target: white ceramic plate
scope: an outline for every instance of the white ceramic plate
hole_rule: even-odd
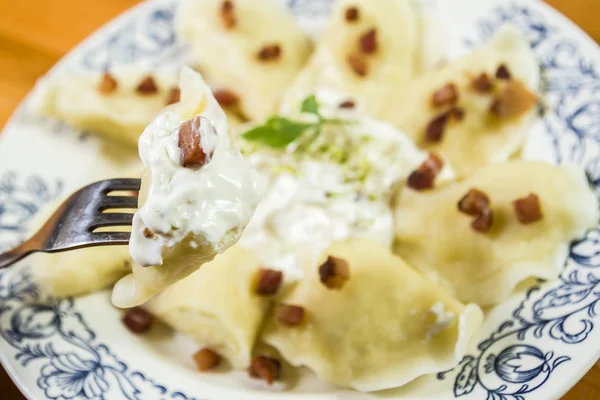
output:
[[[236,400],[281,399],[312,400],[355,399],[466,399],[513,400],[558,398],[574,385],[596,361],[600,354],[600,317],[595,313],[600,296],[600,227],[573,245],[560,279],[519,295],[488,313],[484,326],[467,355],[453,371],[421,378],[404,388],[373,394],[352,393],[318,383],[314,378],[304,377],[289,391],[272,391],[246,378],[244,373],[200,374],[194,371],[190,356],[196,347],[188,340],[161,329],[142,339],[133,336],[121,325],[119,312],[110,305],[107,292],[75,300],[58,300],[42,303],[27,271],[32,259],[0,274],[0,360],[29,399],[60,399],[146,400],[163,399]],[[547,113],[541,118],[525,151],[527,157],[558,163],[569,161],[584,165],[595,187],[600,188],[600,53],[597,46],[572,23],[539,1],[450,0],[428,1],[428,6],[438,6],[454,37],[449,53],[453,56],[490,37],[499,26],[508,21],[520,27],[528,36],[542,66]],[[107,163],[105,145],[93,137],[58,123],[32,118],[25,102],[4,130],[0,142],[0,250],[16,244],[27,234],[27,224],[38,211],[54,200],[59,200],[94,177],[100,179]],[[103,69],[113,65],[138,63],[161,65],[184,62],[187,48],[177,40],[173,27],[173,16],[177,3],[172,0],[147,2],[120,17],[75,49],[57,68]],[[306,28],[316,33],[326,20],[332,0],[285,0]]]

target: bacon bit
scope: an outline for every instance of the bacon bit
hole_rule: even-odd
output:
[[[338,290],[342,288],[349,279],[350,273],[348,264],[345,260],[328,255],[328,259],[319,267],[319,274],[321,282],[328,288]]]
[[[193,356],[194,361],[198,370],[204,372],[210,370],[214,368],[219,364],[221,360],[221,356],[217,353],[208,348],[204,348],[195,353]]]
[[[265,356],[258,356],[252,360],[251,365],[249,369],[249,374],[251,377],[261,379],[265,381],[271,386],[275,380],[279,378],[280,374],[281,365],[280,361],[274,358],[269,357]]]
[[[346,9],[345,16],[345,20],[348,22],[353,22],[358,21],[358,20],[360,16],[359,9],[356,7],[350,7]]]
[[[166,104],[169,105],[180,102],[181,92],[179,88],[172,88],[168,94]]]
[[[426,173],[421,172],[418,170],[414,170],[409,176],[407,180],[407,186],[417,191],[422,191],[433,188],[435,179],[433,175]]]
[[[427,142],[434,143],[440,142],[443,138],[447,124],[451,121],[449,120],[462,121],[465,117],[466,113],[464,109],[461,107],[454,106],[445,112],[437,115],[430,122],[426,128],[425,139]]]
[[[487,208],[482,212],[472,221],[471,225],[474,230],[480,233],[488,233],[491,228],[493,224],[493,215],[492,211],[488,208]]]
[[[136,307],[131,309],[126,313],[122,319],[122,321],[128,329],[132,332],[136,334],[141,334],[145,333],[150,330],[154,320],[153,316],[145,310],[139,307]]]
[[[453,118],[454,120],[458,121],[462,121],[464,118],[466,114],[465,110],[461,107],[452,107],[448,112],[449,116]]]
[[[155,234],[148,228],[146,226],[143,231],[143,236],[148,239],[152,239],[155,238]]]
[[[407,180],[407,186],[417,191],[421,191],[431,189],[434,185],[435,179],[443,167],[445,162],[435,153],[429,153],[429,157],[414,171],[410,174]]]
[[[158,92],[158,88],[154,79],[152,76],[146,76],[140,83],[137,87],[136,90],[139,94],[143,95],[147,95],[154,94]]]
[[[428,152],[428,158],[420,165],[419,170],[428,171],[437,175],[442,169],[445,163],[437,154],[433,152]]]
[[[227,29],[231,29],[236,26],[237,22],[234,12],[234,6],[233,1],[227,0],[222,3],[220,12],[222,21],[224,25]]]
[[[101,80],[97,88],[100,93],[105,94],[109,94],[114,92],[117,90],[118,84],[117,80],[109,73],[108,72],[104,72],[101,78]]]
[[[497,79],[506,80],[510,80],[511,78],[511,74],[508,68],[505,64],[501,64],[498,68],[496,72],[495,76]]]
[[[433,93],[431,101],[434,107],[438,107],[450,104],[455,104],[459,97],[457,86],[453,83],[448,83]]]
[[[368,67],[367,63],[363,57],[359,55],[353,54],[348,57],[348,62],[351,68],[357,75],[361,77],[365,77],[367,75],[368,71]]]
[[[344,109],[354,109],[356,106],[355,102],[352,100],[346,100],[342,102],[341,102],[338,107]]]
[[[360,37],[360,48],[363,54],[371,54],[377,51],[378,46],[377,41],[377,29],[372,29]]]
[[[458,203],[458,210],[468,215],[475,216],[479,215],[489,208],[490,202],[489,198],[484,192],[477,189],[470,189],[460,200]]]
[[[262,61],[271,61],[279,59],[281,55],[282,51],[280,44],[273,44],[271,45],[267,45],[262,48],[257,54],[257,58]]]
[[[428,142],[436,143],[442,140],[449,117],[449,113],[442,113],[431,120],[426,129],[425,140]]]
[[[282,283],[283,279],[283,273],[280,271],[269,269],[260,269],[258,273],[258,282],[256,292],[257,294],[265,296],[271,296],[276,294],[280,287]]]
[[[494,85],[488,74],[484,72],[482,73],[471,81],[471,88],[480,93],[489,93],[494,89]]]
[[[218,89],[213,92],[214,97],[221,107],[226,108],[236,106],[239,102],[239,97],[233,92],[229,90],[225,89]]]
[[[304,308],[298,306],[281,304],[278,308],[277,313],[277,318],[280,323],[287,326],[294,326],[302,324],[304,320],[305,314]]]
[[[535,194],[531,193],[526,197],[518,199],[513,202],[514,211],[519,221],[523,224],[529,224],[537,221],[542,219],[543,215],[541,209],[539,197]]]
[[[477,217],[472,221],[471,226],[474,230],[480,233],[487,233],[491,228],[493,224],[493,213],[490,207],[490,201],[488,196],[483,192],[477,189],[471,189],[458,201],[458,210],[468,215]]]
[[[212,156],[212,154],[205,154],[201,146],[201,129],[203,129],[203,125],[207,125],[204,129],[214,129],[207,118],[196,116],[181,125],[179,129],[179,146],[182,152],[182,163],[184,167],[199,167],[207,164]]]
[[[491,113],[498,118],[510,118],[517,117],[530,110],[537,103],[537,99],[535,95],[529,91],[525,85],[519,81],[515,80],[510,80],[499,94],[494,99],[490,108]]]

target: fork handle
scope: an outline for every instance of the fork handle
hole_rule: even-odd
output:
[[[23,243],[17,247],[4,253],[0,254],[0,270],[11,265],[22,259],[28,255],[39,250],[34,247],[30,245],[32,244],[28,241]]]

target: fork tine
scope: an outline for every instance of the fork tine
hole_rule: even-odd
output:
[[[136,209],[138,200],[136,195],[108,196],[108,193],[118,191],[140,191],[141,179],[115,179],[96,182],[81,188],[66,199],[35,234],[21,245],[7,253],[0,254],[0,269],[11,264],[35,251],[56,252],[93,246],[114,245],[127,245],[131,236],[130,232],[111,232],[109,228],[101,232],[92,232],[97,228],[120,227],[131,227],[134,214],[125,212],[103,213],[106,209]]]
[[[109,209],[129,208],[133,209],[137,208],[138,204],[138,198],[134,196],[106,196],[100,204],[99,210],[102,211]]]
[[[140,179],[112,179],[107,181],[107,187],[109,191],[127,191],[125,190],[134,191],[140,191],[141,181]]]
[[[131,226],[134,214],[128,213],[103,213],[94,217],[92,221],[89,226],[89,229],[92,230],[99,228],[105,227],[116,226]]]
[[[90,240],[96,245],[125,245],[129,243],[130,237],[130,232],[96,232],[90,234]]]

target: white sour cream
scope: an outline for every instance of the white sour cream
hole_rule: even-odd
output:
[[[335,241],[356,237],[368,238],[391,248],[393,238],[394,226],[391,199],[398,186],[427,158],[427,153],[420,151],[408,137],[389,124],[364,116],[358,104],[354,110],[341,109],[337,106],[347,98],[334,92],[322,90],[317,92],[321,115],[327,118],[340,120],[345,123],[328,125],[315,142],[312,150],[298,151],[299,144],[293,143],[285,150],[273,150],[259,146],[250,146],[248,160],[269,182],[268,189],[255,214],[240,240],[240,244],[255,251],[265,267],[282,270],[287,281],[302,279],[302,265],[312,265],[318,256]],[[289,118],[310,120],[311,115],[295,115]],[[449,169],[442,175],[452,175]]]
[[[443,302],[437,302],[430,308],[429,313],[435,316],[436,320],[431,328],[427,333],[427,340],[434,336],[448,328],[453,323],[455,316],[452,312],[446,311]]]

